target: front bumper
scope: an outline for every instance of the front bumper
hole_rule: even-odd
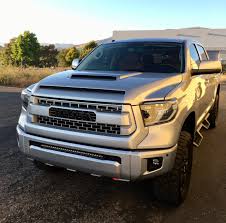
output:
[[[18,145],[21,151],[27,156],[40,161],[50,164],[70,169],[86,172],[88,173],[126,180],[136,180],[154,177],[165,173],[171,170],[174,164],[176,154],[177,146],[175,146],[169,149],[137,151],[115,149],[72,143],[36,136],[26,133],[17,125]],[[31,142],[34,142],[42,144],[50,145],[54,147],[61,147],[66,148],[71,151],[73,150],[80,151],[80,154],[77,154],[43,148],[40,146],[32,145]],[[161,167],[153,171],[148,171],[148,159],[162,157],[162,163]],[[94,158],[94,157],[83,156],[82,153],[100,154],[105,155],[108,157],[118,157],[120,161]]]

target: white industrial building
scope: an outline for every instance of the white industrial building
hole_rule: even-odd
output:
[[[195,28],[177,29],[155,30],[141,30],[119,31],[114,31],[113,34],[112,38],[113,40],[117,40],[133,38],[171,38],[172,37],[190,38],[198,40],[201,43],[205,46],[208,51],[210,57],[215,58],[216,56],[220,58],[224,64],[225,62],[226,64],[226,29],[211,29],[199,27],[193,27]]]

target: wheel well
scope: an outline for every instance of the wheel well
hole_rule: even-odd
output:
[[[192,137],[194,137],[195,129],[195,112],[191,112],[193,113],[190,113],[188,117],[186,119],[183,125],[182,130],[184,130],[190,133],[191,133]]]
[[[218,96],[220,92],[220,85],[218,85],[217,92]]]

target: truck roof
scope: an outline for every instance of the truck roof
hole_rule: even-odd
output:
[[[164,42],[181,43],[193,43],[203,45],[201,44],[197,41],[193,39],[187,38],[130,38],[132,39],[117,40],[113,41],[114,43],[133,42]]]

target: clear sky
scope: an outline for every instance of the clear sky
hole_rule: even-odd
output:
[[[154,29],[181,28],[199,26],[213,28],[226,28],[226,0],[191,0],[189,1],[177,0],[89,0],[0,0],[0,43],[8,42],[10,38],[16,36],[26,30],[34,32],[41,43],[72,43],[77,44],[86,42],[93,39],[100,39],[110,37],[113,30]]]

